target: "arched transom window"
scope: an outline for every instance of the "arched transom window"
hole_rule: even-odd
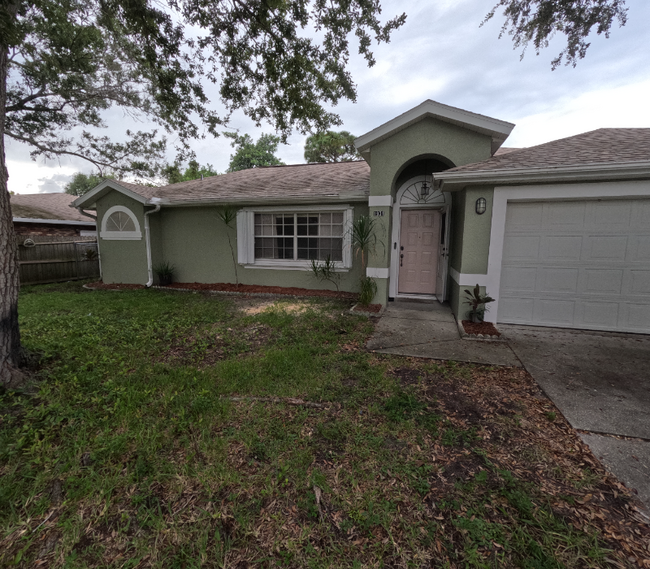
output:
[[[105,214],[102,221],[102,229],[100,235],[102,239],[109,240],[140,240],[142,236],[139,223],[135,215],[127,208],[123,206],[112,206]]]

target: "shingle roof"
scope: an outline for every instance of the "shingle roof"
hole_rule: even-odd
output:
[[[155,196],[174,201],[212,200],[227,201],[241,201],[266,199],[342,197],[363,198],[369,194],[370,168],[365,161],[330,164],[313,164],[254,168],[198,180],[161,187]]]
[[[264,167],[249,169],[203,179],[178,183],[157,188],[150,188],[133,184],[118,183],[146,198],[159,197],[167,203],[188,202],[257,202],[267,200],[284,200],[334,198],[356,200],[367,198],[369,191],[370,168],[365,161],[351,162]]]
[[[41,193],[37,194],[16,194],[10,196],[10,200],[13,217],[20,218],[43,219],[77,221],[83,221],[88,223],[89,225],[94,223],[91,219],[80,214],[77,210],[70,207],[71,202],[76,199],[76,196],[64,193]]]
[[[569,166],[583,166],[592,164],[617,163],[650,161],[650,128],[603,128],[592,131],[534,146],[497,154],[487,160],[447,170],[439,176],[444,179],[444,174],[483,171],[490,172],[504,170]]]

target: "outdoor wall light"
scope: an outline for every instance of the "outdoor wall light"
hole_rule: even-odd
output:
[[[478,198],[476,201],[475,210],[478,215],[484,214],[487,208],[487,203],[485,198]]]
[[[421,186],[420,193],[422,197],[425,197],[429,195],[429,192],[430,188],[428,184],[425,179]]]

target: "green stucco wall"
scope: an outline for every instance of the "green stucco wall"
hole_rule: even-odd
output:
[[[163,208],[159,214],[161,225],[162,260],[169,262],[177,269],[173,279],[178,282],[223,283],[236,283],[231,250],[228,241],[229,235],[236,257],[237,255],[236,229],[228,229],[218,217],[214,207],[178,207],[176,208]],[[334,285],[328,282],[322,283],[314,278],[311,271],[245,268],[238,264],[237,271],[239,282],[245,284],[334,290]],[[353,267],[350,271],[342,273],[340,289],[344,291],[357,292],[360,275],[360,259],[353,258]],[[354,216],[368,215],[368,207],[364,204],[354,204]]]
[[[101,230],[103,217],[108,209],[116,205],[122,205],[131,210],[138,220],[143,237],[139,240],[105,240],[99,237],[99,243],[103,282],[112,283],[145,284],[148,278],[144,224],[144,208],[142,204],[114,190],[101,198],[97,202],[97,216],[98,230]]]
[[[223,283],[236,283],[234,266],[228,240],[229,235],[237,258],[237,243],[236,230],[227,228],[217,216],[215,207],[163,207],[160,211],[149,215],[151,239],[152,263],[154,267],[161,262],[170,262],[175,268],[174,280],[178,282]],[[101,255],[104,283],[117,283],[145,284],[148,279],[144,222],[144,206],[115,190],[97,201],[97,211],[100,222],[107,210],[114,205],[122,205],[128,208],[136,215],[141,227],[142,239],[135,241],[114,241],[100,240]],[[334,289],[333,283],[317,281],[309,270],[251,269],[237,264],[239,283],[318,289]],[[341,275],[340,290],[357,293],[361,274],[361,258],[353,257],[353,267]],[[353,204],[355,218],[369,213],[366,203]]]
[[[462,274],[487,274],[492,216],[493,194],[493,188],[484,186],[473,186],[453,194],[452,213],[450,267]],[[451,307],[455,314],[463,316],[467,309],[467,305],[463,305],[462,299],[464,286],[460,287],[452,277],[448,284],[448,296]],[[484,214],[478,215],[475,210],[476,200],[481,197],[486,198],[487,208]],[[486,291],[491,294],[496,291]]]
[[[450,166],[458,166],[487,159],[491,152],[491,138],[432,118],[427,118],[410,126],[387,139],[379,142],[370,148],[370,163],[371,167],[370,184],[370,194],[377,196],[394,194],[394,184],[401,170],[416,157],[437,155],[445,158],[450,162]]]

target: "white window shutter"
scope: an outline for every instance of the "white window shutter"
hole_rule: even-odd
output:
[[[246,264],[253,261],[249,257],[249,249],[248,245],[251,235],[253,227],[249,224],[250,217],[249,212],[242,210],[238,210],[236,218],[237,242],[238,264]]]

